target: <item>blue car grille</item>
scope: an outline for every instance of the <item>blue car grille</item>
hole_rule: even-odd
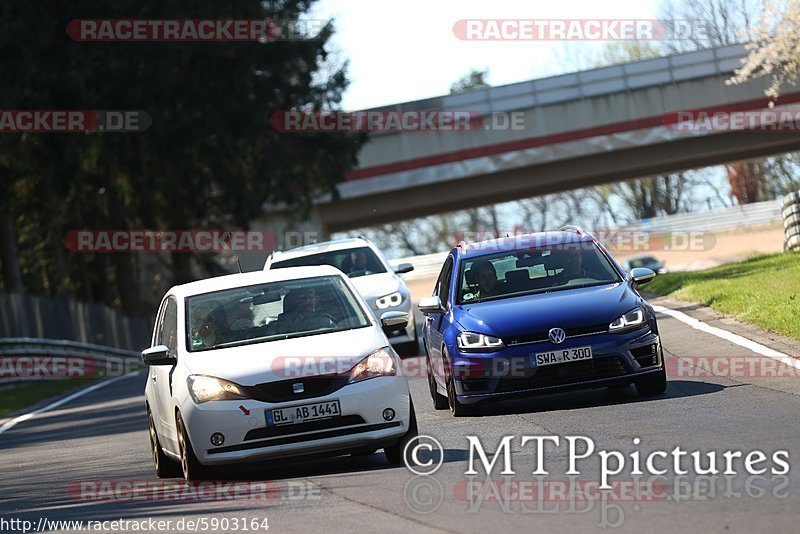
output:
[[[499,382],[495,392],[509,392],[546,387],[558,386],[587,381],[617,377],[627,374],[628,370],[620,358],[616,356],[613,356],[547,366],[527,370],[525,376],[503,378]]]
[[[549,341],[548,332],[538,332],[540,333],[528,334],[504,338],[503,340],[506,346],[512,346],[532,343],[536,343]],[[597,324],[578,328],[571,328],[565,329],[566,339],[582,336],[607,333],[608,329],[608,324]]]

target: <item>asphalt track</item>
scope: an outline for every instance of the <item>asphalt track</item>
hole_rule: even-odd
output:
[[[78,528],[60,528],[47,522],[61,520],[84,521],[172,521],[170,531],[247,531],[256,532],[251,521],[267,519],[271,532],[493,532],[542,531],[578,532],[604,530],[640,532],[798,532],[800,516],[800,381],[796,376],[671,376],[666,395],[650,399],[640,399],[633,388],[595,390],[502,402],[485,408],[480,417],[454,419],[448,411],[433,411],[424,378],[410,380],[421,433],[436,437],[445,449],[442,467],[432,476],[415,476],[407,468],[390,466],[381,453],[237,469],[223,474],[250,492],[238,497],[222,491],[214,500],[184,492],[182,500],[150,494],[120,492],[135,480],[157,485],[150,457],[143,401],[144,375],[137,375],[95,391],[21,423],[0,435],[0,531],[21,531],[22,523],[2,525],[2,520],[30,521],[33,529],[79,532]],[[535,445],[520,446],[520,435],[561,436],[582,435],[593,439],[597,448],[622,452],[682,449],[689,451],[764,451],[769,458],[775,450],[788,450],[790,469],[786,475],[748,475],[739,464],[737,476],[668,474],[652,479],[642,475],[636,484],[646,491],[632,497],[629,491],[635,480],[629,465],[611,480],[617,485],[611,494],[566,497],[558,491],[568,479],[566,446],[547,448],[545,482],[531,475],[536,463]],[[538,480],[537,493],[495,498],[482,476],[466,481],[469,451],[466,435],[477,435],[488,451],[493,452],[504,435],[515,435],[511,448],[516,487],[527,488]],[[765,357],[661,314],[659,321],[668,360],[700,356],[716,358]],[[581,465],[577,484],[588,492],[601,474],[595,457]],[[119,492],[104,495],[97,481],[109,482]],[[497,467],[491,479],[502,481]]]

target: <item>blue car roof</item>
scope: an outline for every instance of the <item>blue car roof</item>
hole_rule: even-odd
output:
[[[546,231],[527,234],[496,238],[455,247],[451,252],[457,260],[466,259],[488,255],[506,251],[523,250],[535,247],[543,247],[551,245],[587,242],[591,242],[596,239],[589,233],[577,233],[573,231]]]

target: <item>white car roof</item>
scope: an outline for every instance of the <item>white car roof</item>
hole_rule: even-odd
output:
[[[326,265],[318,266],[295,267],[264,271],[258,271],[220,276],[196,281],[172,287],[167,293],[181,298],[233,288],[265,283],[314,277],[335,275],[345,278],[339,269]]]
[[[278,251],[273,254],[272,263],[315,254],[323,252],[330,252],[365,247],[371,247],[371,243],[361,238],[346,238],[337,240],[330,241],[306,245],[285,251]]]

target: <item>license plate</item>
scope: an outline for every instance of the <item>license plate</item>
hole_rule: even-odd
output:
[[[593,358],[591,346],[584,346],[582,347],[577,347],[561,349],[533,354],[531,358],[533,366],[539,367],[543,366],[591,359]]]
[[[342,416],[341,415],[340,403],[338,400],[294,406],[286,408],[266,410],[266,420],[268,426],[278,426],[288,424],[293,424]]]

